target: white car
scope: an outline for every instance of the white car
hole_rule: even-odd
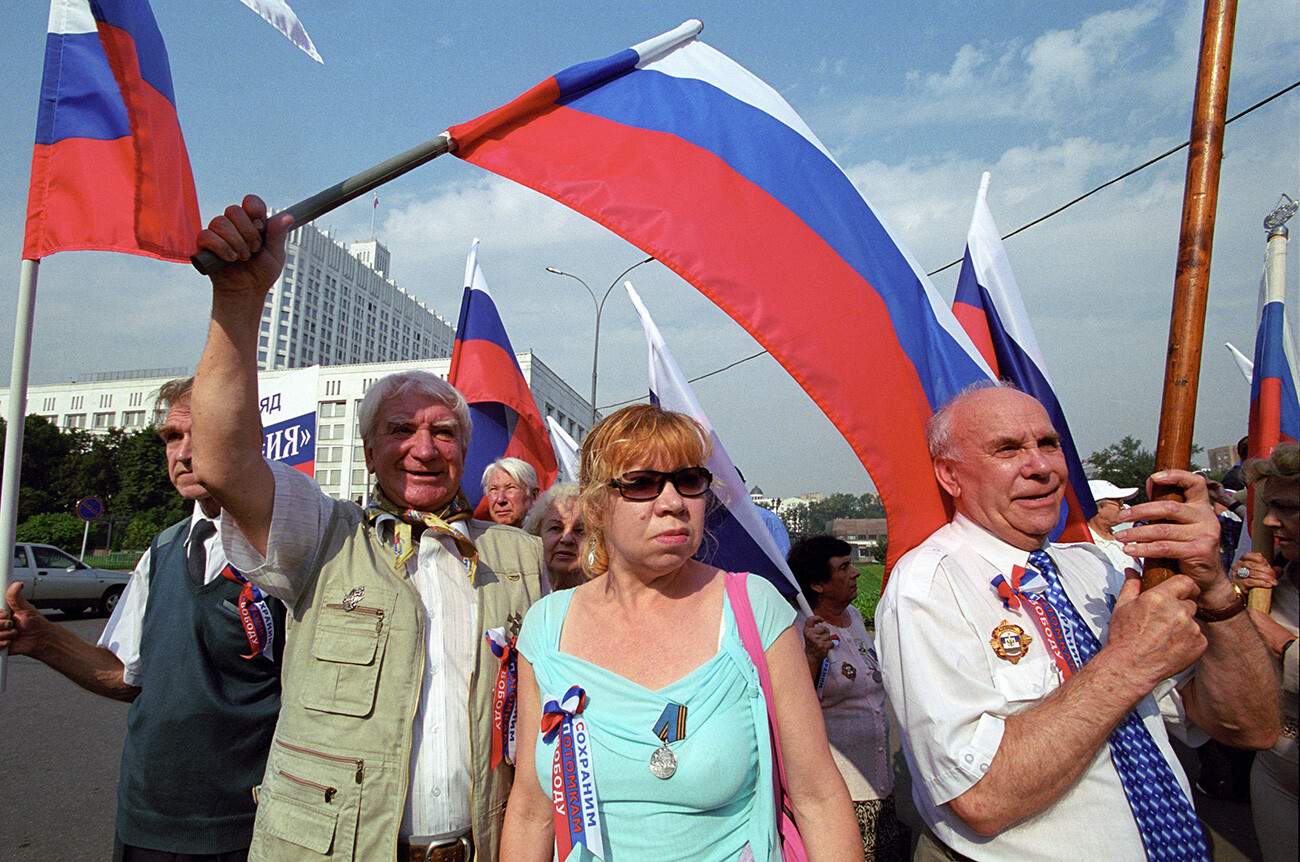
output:
[[[59,549],[49,545],[18,542],[15,546],[12,580],[24,582],[23,596],[36,608],[56,608],[72,613],[88,610],[97,610],[106,615],[111,614],[129,579],[131,573],[99,569],[87,565]]]

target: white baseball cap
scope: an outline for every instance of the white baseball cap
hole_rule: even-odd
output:
[[[1121,488],[1106,480],[1093,479],[1088,481],[1089,489],[1093,496],[1095,502],[1110,499],[1127,500],[1139,493],[1139,488]]]

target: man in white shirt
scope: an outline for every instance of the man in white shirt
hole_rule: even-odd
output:
[[[937,413],[927,430],[936,477],[955,503],[956,517],[896,565],[876,615],[881,665],[891,702],[898,715],[917,805],[929,829],[917,859],[1205,859],[1206,849],[1191,807],[1187,782],[1168,744],[1160,708],[1179,712],[1212,736],[1246,747],[1267,747],[1279,732],[1278,703],[1264,647],[1216,557],[1217,527],[1201,479],[1183,471],[1157,472],[1152,481],[1182,488],[1188,501],[1147,503],[1130,509],[1127,520],[1163,521],[1117,533],[1128,554],[1178,559],[1183,573],[1143,593],[1135,571],[1126,581],[1092,545],[1050,545],[1068,475],[1058,436],[1045,410],[1030,396],[1005,386],[987,386],[961,394]],[[1194,666],[1191,679],[1179,679],[1176,698],[1169,678]]]
[[[130,702],[119,784],[114,859],[124,862],[184,862],[197,859],[236,862],[246,859],[255,817],[251,788],[261,779],[280,701],[278,651],[283,645],[284,609],[278,602],[265,602],[229,568],[220,540],[221,509],[195,479],[190,462],[190,380],[173,380],[161,387],[156,404],[168,412],[156,430],[164,442],[170,480],[182,497],[195,503],[191,517],[161,532],[141,558],[98,643],[94,646],[47,620],[21,597],[21,583],[12,585],[7,598],[14,620],[0,625],[0,646],[38,659],[93,693]],[[258,617],[251,636],[244,620]]]
[[[212,221],[197,243],[232,264],[213,275],[212,325],[195,384],[195,471],[236,528],[223,534],[227,555],[256,584],[290,605],[293,621],[285,654],[283,706],[259,799],[251,854],[260,859],[455,860],[495,860],[505,802],[513,776],[512,645],[524,612],[543,593],[542,543],[517,528],[473,520],[461,485],[471,422],[464,398],[444,381],[424,372],[396,373],[369,386],[358,417],[368,469],[376,476],[373,496],[366,508],[328,497],[306,475],[263,460],[255,359],[264,297],[282,269],[289,216],[268,219],[262,201],[251,196]]]

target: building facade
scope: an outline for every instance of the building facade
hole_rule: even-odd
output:
[[[831,534],[851,545],[853,549],[851,557],[853,562],[873,563],[880,562],[877,552],[879,539],[887,538],[887,522],[885,518],[835,518],[831,525]]]
[[[319,367],[317,387],[317,414],[315,475],[325,493],[344,499],[362,500],[368,492],[368,478],[356,414],[365,389],[374,381],[395,371],[416,369],[428,371],[446,380],[450,358],[420,360]],[[85,381],[29,387],[27,413],[40,415],[61,429],[79,429],[101,434],[115,428],[132,431],[151,426],[163,418],[153,407],[158,388],[168,380],[192,373],[183,367],[138,375],[94,375]],[[530,352],[516,355],[542,417],[551,417],[579,442],[590,428],[591,405]],[[258,380],[270,383],[289,371],[261,371]],[[0,391],[0,416],[8,411],[8,389]],[[466,477],[465,482],[476,482],[479,477]]]
[[[454,342],[454,326],[391,281],[389,249],[375,239],[345,246],[308,224],[295,227],[287,240],[285,269],[266,298],[259,339],[258,368],[264,370],[450,357]]]

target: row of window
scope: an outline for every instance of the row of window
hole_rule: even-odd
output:
[[[128,393],[128,407],[137,407],[143,404],[145,394],[142,390]],[[68,410],[84,410],[85,395],[74,395],[69,398]],[[113,406],[114,393],[100,393],[97,406],[102,410]],[[46,412],[57,410],[58,396],[46,396],[43,400],[41,409]]]
[[[136,429],[146,426],[147,411],[139,410],[137,411],[122,411],[120,425],[116,420],[117,414],[113,412],[100,412],[92,414],[90,427],[99,430],[106,430],[111,428]],[[83,429],[87,427],[87,414],[83,413],[64,414],[63,421],[60,426],[65,429]],[[48,415],[44,417],[53,424],[58,424],[56,415]]]

